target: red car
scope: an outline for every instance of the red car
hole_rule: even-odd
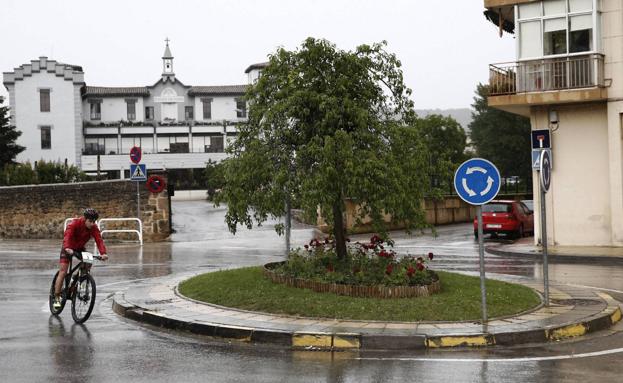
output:
[[[483,226],[483,234],[496,234],[501,233],[513,236],[517,238],[522,238],[528,232],[534,233],[534,219],[533,212],[523,203],[519,201],[507,200],[494,200],[482,206]],[[473,224],[474,230],[474,236],[478,238],[478,223],[476,217]]]

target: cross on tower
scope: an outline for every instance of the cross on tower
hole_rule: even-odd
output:
[[[166,44],[168,45],[168,44],[170,40],[169,40],[167,36],[165,39]]]

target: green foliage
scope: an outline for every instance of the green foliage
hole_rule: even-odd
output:
[[[431,168],[431,181],[434,196],[439,196],[444,193],[449,189],[451,181],[451,175],[458,166],[468,158],[465,153],[466,143],[466,135],[464,130],[458,122],[453,118],[435,114],[432,114],[417,120],[417,125],[426,144],[430,149],[430,157],[429,161]]]
[[[25,150],[25,148],[15,143],[17,139],[22,133],[16,130],[16,126],[10,126],[9,111],[9,107],[1,105],[4,100],[1,96],[0,98],[0,169],[4,168],[5,165],[14,164],[15,157],[20,153]]]
[[[79,182],[88,180],[88,176],[73,165],[66,166],[60,162],[47,162],[42,160],[37,162],[37,167],[33,167],[29,162],[25,163],[11,164],[5,166],[0,172],[0,185],[18,185],[41,184],[66,183]]]
[[[188,297],[209,303],[248,310],[308,317],[340,319],[394,321],[456,321],[477,320],[481,319],[481,308],[480,278],[440,271],[441,292],[427,297],[394,299],[364,298],[342,296],[330,293],[320,293],[309,290],[273,283],[262,275],[260,266],[207,273],[180,283],[179,289],[182,294]],[[487,310],[491,318],[515,314],[533,308],[540,303],[538,296],[529,287],[491,280],[486,280],[487,298]]]
[[[393,248],[393,240],[384,240],[377,236],[373,236],[369,243],[358,243],[348,248],[347,257],[339,258],[335,250],[335,242],[329,239],[321,241],[314,239],[303,249],[298,249],[290,253],[286,262],[279,266],[275,271],[286,276],[328,283],[373,286],[377,285],[394,286],[404,286],[427,285],[438,279],[437,274],[426,267],[426,260],[422,257],[414,257],[408,256],[397,259]],[[429,252],[429,260],[433,258],[433,254]]]
[[[206,181],[207,193],[207,200],[213,201],[217,192],[218,192],[224,187],[225,183],[225,160],[218,163],[214,161],[209,160],[206,165],[204,172],[204,177]]]
[[[518,176],[524,179],[531,177],[531,132],[530,122],[528,118],[502,111],[488,106],[487,97],[489,93],[488,86],[479,84],[476,91],[476,96],[472,106],[474,110],[472,123],[470,125],[471,132],[470,137],[478,156],[489,160],[495,164],[503,176]]]
[[[345,256],[344,225],[342,221],[346,197],[362,207],[359,218],[369,215],[377,232],[384,233],[387,228],[383,218],[384,213],[390,213],[396,221],[404,222],[407,230],[426,226],[421,201],[430,188],[427,147],[418,133],[410,90],[404,86],[400,60],[384,50],[386,43],[359,46],[353,51],[341,51],[328,41],[308,38],[297,51],[288,51],[282,48],[273,54],[257,83],[248,90],[249,122],[240,126],[237,140],[227,149],[231,156],[225,167],[225,186],[216,201],[228,204],[226,219],[230,231],[235,232],[238,225],[253,226],[254,222],[259,225],[270,216],[284,216],[286,199],[294,200],[306,213],[315,214],[318,207],[324,219],[332,226],[340,256]]]

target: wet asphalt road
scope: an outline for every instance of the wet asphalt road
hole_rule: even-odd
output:
[[[511,382],[623,382],[623,325],[574,341],[568,341],[542,345],[471,350],[429,351],[403,353],[295,352],[270,347],[228,343],[164,332],[121,319],[110,311],[109,295],[143,279],[198,269],[211,270],[224,267],[254,265],[282,259],[284,239],[277,237],[270,224],[250,231],[243,230],[235,236],[228,233],[223,223],[224,209],[215,209],[203,202],[179,202],[174,205],[175,234],[172,242],[146,245],[142,248],[132,244],[109,245],[110,262],[96,266],[94,273],[98,286],[98,299],[94,313],[85,325],[74,325],[68,307],[59,318],[51,317],[47,307],[47,291],[57,263],[59,241],[0,241],[0,382],[121,382],[130,381],[169,382],[173,381],[236,382],[395,382],[402,381]],[[439,228],[437,239],[428,235],[408,236],[397,232],[394,237],[399,252],[417,254],[432,251],[437,255],[432,267],[445,269],[476,272],[478,268],[478,253],[469,225],[454,225]],[[610,264],[573,264],[557,263],[550,266],[550,278],[557,281],[609,289],[613,297],[623,300],[623,262]],[[541,265],[532,258],[487,256],[487,272],[540,277]],[[293,244],[302,244],[312,237],[313,229],[298,224],[293,230]]]

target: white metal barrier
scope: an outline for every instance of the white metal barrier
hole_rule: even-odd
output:
[[[97,223],[100,230],[102,236],[106,233],[137,233],[140,244],[143,245],[143,234],[142,221],[138,218],[101,218]],[[113,222],[116,221],[134,221],[138,222],[139,230],[127,229],[103,229],[102,223],[109,222]]]
[[[103,238],[104,233],[136,233],[138,237],[141,247],[143,244],[143,228],[142,221],[137,218],[102,218],[96,222],[96,223],[100,229],[100,232]],[[134,221],[138,222],[139,230],[127,229],[111,229],[107,230],[102,228],[102,223],[109,222],[113,222],[116,221]],[[64,227],[63,232],[65,232],[69,223],[75,218],[67,218],[64,222]],[[92,253],[97,254],[97,246],[98,245],[94,244],[95,249]]]

